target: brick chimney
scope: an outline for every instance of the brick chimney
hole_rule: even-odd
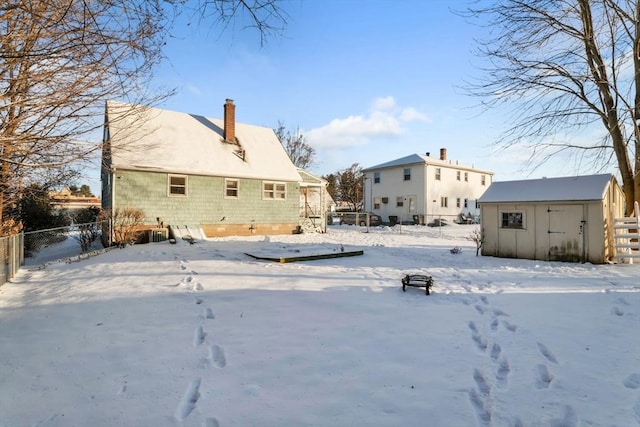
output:
[[[232,143],[236,143],[235,130],[235,106],[232,99],[226,99],[224,106],[224,131],[223,138],[225,142]]]
[[[441,148],[440,151],[440,160],[444,161],[445,159],[446,161],[446,152],[447,152],[446,148]]]

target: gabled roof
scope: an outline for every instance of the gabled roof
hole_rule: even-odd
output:
[[[476,168],[472,166],[461,164],[456,161],[448,160],[442,160],[441,159],[419,154],[413,154],[401,158],[369,167],[364,169],[364,171],[370,171],[374,170],[406,166],[417,164],[429,165],[454,168],[467,170],[471,170],[485,173],[489,175],[493,175],[493,172]]]
[[[302,182],[299,184],[302,186],[327,186],[327,181],[322,178],[315,175],[301,168],[297,168]]]
[[[591,201],[603,199],[608,186],[612,179],[612,174],[594,175],[524,180],[497,182],[493,182],[480,198],[478,203],[546,202],[559,201]]]
[[[301,181],[300,175],[272,129],[235,122],[235,135],[239,144],[234,144],[223,141],[224,120],[154,108],[139,107],[129,104],[112,101],[107,101],[106,108],[108,130],[111,144],[111,166],[115,168],[201,175],[288,181]]]

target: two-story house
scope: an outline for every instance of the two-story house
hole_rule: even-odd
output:
[[[377,213],[392,224],[399,222],[411,222],[424,224],[440,218],[452,221],[468,221],[470,217],[477,222],[480,210],[476,202],[492,182],[493,172],[461,164],[457,161],[447,160],[446,148],[441,148],[439,158],[432,157],[428,151],[425,155],[414,154],[364,169],[364,202],[365,210]]]

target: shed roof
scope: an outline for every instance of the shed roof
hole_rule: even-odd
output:
[[[571,201],[591,201],[603,199],[607,188],[612,179],[612,174],[601,174],[597,175],[550,178],[497,182],[493,182],[480,198],[478,203],[489,203],[534,202]]]
[[[239,123],[235,123],[235,135],[240,145],[223,142],[224,120],[148,107],[142,107],[114,101],[106,101],[107,121],[111,147],[111,167],[119,168],[200,175],[291,181],[301,181],[300,175],[288,156],[284,148],[271,128]]]
[[[489,175],[493,175],[494,173],[490,171],[477,168],[468,165],[462,164],[452,160],[442,160],[433,157],[420,154],[412,154],[407,156],[383,163],[363,169],[366,171],[370,171],[380,169],[392,168],[396,167],[407,166],[414,164],[422,164],[454,168],[478,171],[479,172],[483,172]]]

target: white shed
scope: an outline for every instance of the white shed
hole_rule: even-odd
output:
[[[614,176],[607,174],[596,175],[498,182],[493,182],[479,201],[481,213],[481,225],[484,238],[481,254],[489,256],[557,261],[603,263],[612,260],[615,255],[615,243],[613,226],[616,218],[624,215],[624,195]]]

